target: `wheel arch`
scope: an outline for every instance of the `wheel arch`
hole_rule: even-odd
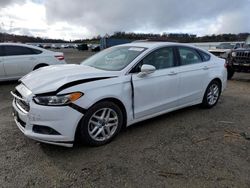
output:
[[[99,100],[89,107],[90,108],[97,104],[98,103],[106,101],[111,102],[112,102],[118,106],[121,110],[124,118],[123,119],[122,129],[126,127],[127,123],[127,111],[124,104],[123,105],[122,101],[116,98],[112,97],[107,97],[109,98],[104,98],[100,100]],[[75,141],[78,141],[79,139],[79,134],[78,134],[79,132],[80,124],[82,120],[84,117],[84,115],[78,123],[77,127],[75,131]]]
[[[222,88],[222,82],[220,78],[217,77],[215,78],[209,82],[209,84],[214,81],[218,81],[220,85],[220,91]]]
[[[38,63],[40,64],[36,64],[34,68],[32,69],[35,70],[42,67],[47,66],[49,66],[49,64],[43,63]]]
[[[125,127],[127,123],[127,111],[124,104],[119,99],[112,97],[108,97],[110,98],[105,98],[100,100],[94,104],[94,105],[100,102],[107,101],[115,103],[121,110],[124,118],[123,119],[123,127]]]
[[[210,83],[214,81],[218,81],[220,85],[220,90],[222,90],[222,80],[218,77],[214,77],[216,78],[211,79],[209,83],[208,81],[208,83],[203,94],[203,98],[205,94],[208,87]]]

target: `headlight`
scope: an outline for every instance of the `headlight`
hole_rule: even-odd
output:
[[[236,57],[236,52],[232,52],[231,56],[232,54],[232,57]]]
[[[63,95],[47,96],[40,96],[34,97],[34,101],[38,104],[43,105],[53,106],[57,106],[66,105],[71,103],[77,100],[84,95],[80,92],[74,92],[76,93],[72,93]]]

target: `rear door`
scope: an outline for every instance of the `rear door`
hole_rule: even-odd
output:
[[[8,77],[21,77],[28,73],[32,71],[37,61],[36,55],[37,57],[37,55],[33,49],[27,47],[11,45],[7,45],[4,47],[5,53],[4,64],[5,72]]]
[[[158,49],[154,51],[143,59],[135,68],[136,71],[132,74],[132,79],[134,91],[134,111],[136,119],[162,112],[176,107],[178,99],[179,81],[178,67],[176,65],[176,59],[175,52],[174,48],[170,47],[163,47],[165,48]],[[138,72],[140,72],[140,68],[143,64],[147,64],[152,65],[156,68],[156,71],[143,77],[138,76]]]
[[[0,46],[0,79],[4,77],[5,77],[4,64],[3,59],[4,61],[4,53],[3,48],[4,47]]]
[[[179,58],[180,68],[179,66],[180,82],[180,95],[179,106],[187,105],[195,103],[198,101],[202,100],[204,92],[204,88],[207,87],[207,81],[209,78],[209,70],[210,66],[207,62],[203,62],[202,56],[199,53],[196,49],[189,47],[178,47]]]

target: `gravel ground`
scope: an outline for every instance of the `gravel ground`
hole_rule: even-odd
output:
[[[16,126],[11,115],[11,97],[9,93],[15,86],[17,82],[8,82],[0,83],[0,187],[128,187],[250,187],[250,140],[246,140],[240,133],[250,133],[250,74],[236,74],[233,80],[228,82],[227,90],[223,94],[217,106],[209,110],[201,109],[197,106],[191,107],[148,120],[132,126],[121,132],[115,140],[108,145],[97,147],[76,146],[72,148],[65,148],[39,143],[25,137]],[[64,50],[67,62],[78,63],[83,59],[92,54],[91,52],[79,52],[71,50]]]

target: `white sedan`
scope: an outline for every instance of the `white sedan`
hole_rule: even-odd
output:
[[[107,49],[93,56],[86,60],[80,65],[74,65],[52,66],[35,71],[22,78],[20,83],[12,93],[14,97],[13,104],[15,121],[20,130],[28,137],[42,142],[66,146],[72,146],[77,135],[81,138],[83,142],[93,146],[102,145],[111,141],[118,133],[123,126],[128,126],[141,121],[175,110],[189,106],[199,104],[208,108],[215,106],[219,99],[221,92],[226,88],[227,75],[227,71],[225,67],[225,60],[219,58],[201,49],[191,46],[177,43],[149,42],[137,42],[118,46]]]
[[[65,64],[64,58],[64,54],[60,52],[54,52],[50,51],[37,47],[29,45],[14,43],[0,43],[0,81],[11,80],[16,80],[22,77],[28,73],[39,68],[50,65],[59,64]]]

